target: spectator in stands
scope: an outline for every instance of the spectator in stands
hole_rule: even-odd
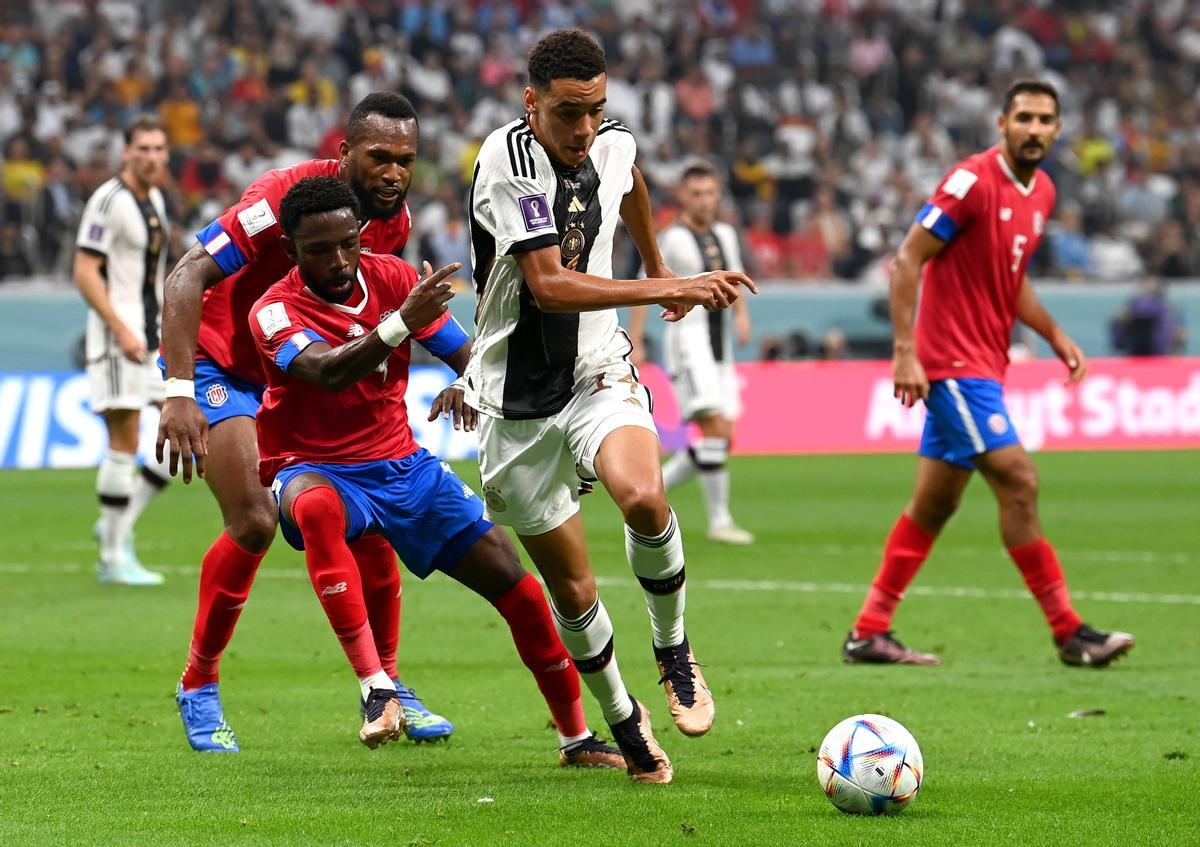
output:
[[[1133,356],[1150,356],[1178,354],[1186,344],[1187,336],[1181,313],[1169,304],[1161,280],[1151,275],[1144,280],[1141,287],[1127,305],[1114,315],[1110,323],[1110,336],[1114,351]]]

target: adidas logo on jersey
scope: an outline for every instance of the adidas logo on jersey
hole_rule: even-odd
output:
[[[586,211],[586,206],[581,201],[577,195],[573,195],[571,200],[566,210],[570,213],[581,213]]]
[[[356,338],[365,335],[365,331],[361,325],[357,323],[353,323],[348,327],[347,334],[347,338]]]

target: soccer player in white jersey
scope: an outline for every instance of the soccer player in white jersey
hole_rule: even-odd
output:
[[[698,475],[708,514],[708,538],[716,542],[744,545],[754,543],[753,535],[735,524],[729,509],[730,484],[727,464],[735,422],[742,412],[733,360],[732,330],[736,331],[738,346],[748,343],[752,331],[746,300],[738,299],[730,310],[715,312],[692,311],[680,321],[667,324],[664,342],[665,364],[672,381],[683,420],[694,422],[701,436],[670,458],[662,472],[668,490]],[[676,273],[689,274],[720,270],[744,271],[737,233],[730,224],[716,220],[722,192],[718,175],[708,163],[699,162],[685,167],[678,190],[681,214],[677,222],[660,233],[659,246],[664,260]],[[631,314],[631,335],[635,345],[634,362],[640,363],[646,307],[637,307]]]
[[[101,185],[86,202],[78,232],[72,276],[90,307],[86,331],[86,358],[93,410],[105,419],[109,442],[98,471],[96,488],[100,504],[98,574],[100,581],[130,585],[157,585],[163,577],[142,567],[134,552],[131,530],[146,505],[167,483],[169,476],[166,466],[149,457],[139,471],[136,458],[141,409],[150,403],[163,404],[163,383],[155,358],[158,347],[169,227],[163,195],[157,186],[166,173],[168,154],[166,131],[156,119],[142,116],[127,128],[121,173]]]
[[[627,558],[643,587],[652,625],[654,651],[674,722],[687,735],[702,735],[712,726],[713,701],[684,633],[684,557],[680,532],[665,495],[650,397],[628,359],[632,344],[617,323],[616,307],[659,303],[668,319],[679,319],[692,305],[725,309],[752,280],[737,272],[716,272],[679,280],[663,263],[654,239],[648,192],[634,161],[636,148],[632,134],[616,121],[604,120],[606,65],[603,50],[581,30],[548,34],[531,49],[523,117],[494,131],[484,142],[476,162],[470,198],[474,277],[478,293],[477,337],[464,378],[466,402],[479,411],[481,477],[488,519],[513,528],[547,582],[560,635],[608,722],[633,780],[660,783],[672,780],[671,763],[652,736],[649,712],[626,692],[614,658],[612,622],[599,599],[588,559],[578,505],[580,480],[601,480],[624,515]],[[648,271],[649,280],[612,280],[612,240],[618,216],[624,221]],[[433,409],[445,408],[445,391]]]

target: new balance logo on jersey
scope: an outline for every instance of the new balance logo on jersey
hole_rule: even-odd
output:
[[[343,581],[327,587],[322,591],[321,596],[324,597],[346,592],[348,589],[347,582]]]
[[[1011,220],[1013,215],[1013,210],[1009,207],[1001,207],[999,211],[999,219],[1004,222],[1007,222]]]
[[[570,665],[570,658],[564,659],[560,662],[549,666],[544,669],[544,672],[553,672],[566,670]]]
[[[351,339],[364,336],[366,334],[365,331],[361,325],[357,323],[353,323],[349,325],[346,335],[346,337]]]

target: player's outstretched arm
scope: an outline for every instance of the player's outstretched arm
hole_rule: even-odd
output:
[[[1087,374],[1088,366],[1086,357],[1081,349],[1072,338],[1063,331],[1041,302],[1026,275],[1018,292],[1016,311],[1017,318],[1031,328],[1049,343],[1057,356],[1070,369],[1065,385],[1073,385],[1082,381]]]
[[[929,381],[916,353],[914,337],[914,317],[921,274],[924,264],[940,252],[946,244],[917,223],[913,223],[895,257],[890,278],[889,306],[893,332],[893,368],[894,394],[906,407],[912,407],[917,401],[927,399],[929,391]]]
[[[434,272],[428,262],[424,264],[425,272],[397,311],[387,317],[370,334],[335,348],[322,341],[312,342],[293,359],[287,370],[290,375],[334,392],[343,390],[377,369],[410,334],[430,325],[447,311],[446,303],[454,296],[448,277],[461,267],[461,263],[453,263]]]
[[[182,478],[185,483],[192,482],[193,458],[197,476],[204,477],[209,423],[195,402],[193,382],[196,347],[204,291],[223,280],[226,274],[200,244],[195,244],[180,260],[165,281],[162,326],[162,354],[166,368],[167,394],[160,419],[156,451],[159,461],[163,461],[165,444],[170,443],[169,471],[174,476],[182,463]]]
[[[736,300],[742,286],[757,294],[757,289],[753,281],[742,272],[716,271],[683,278],[650,278],[639,280],[613,280],[563,268],[559,246],[553,245],[517,254],[516,260],[539,309],[547,313],[564,313],[590,311],[638,305],[662,304],[669,309],[699,305],[711,311],[726,308]]]

